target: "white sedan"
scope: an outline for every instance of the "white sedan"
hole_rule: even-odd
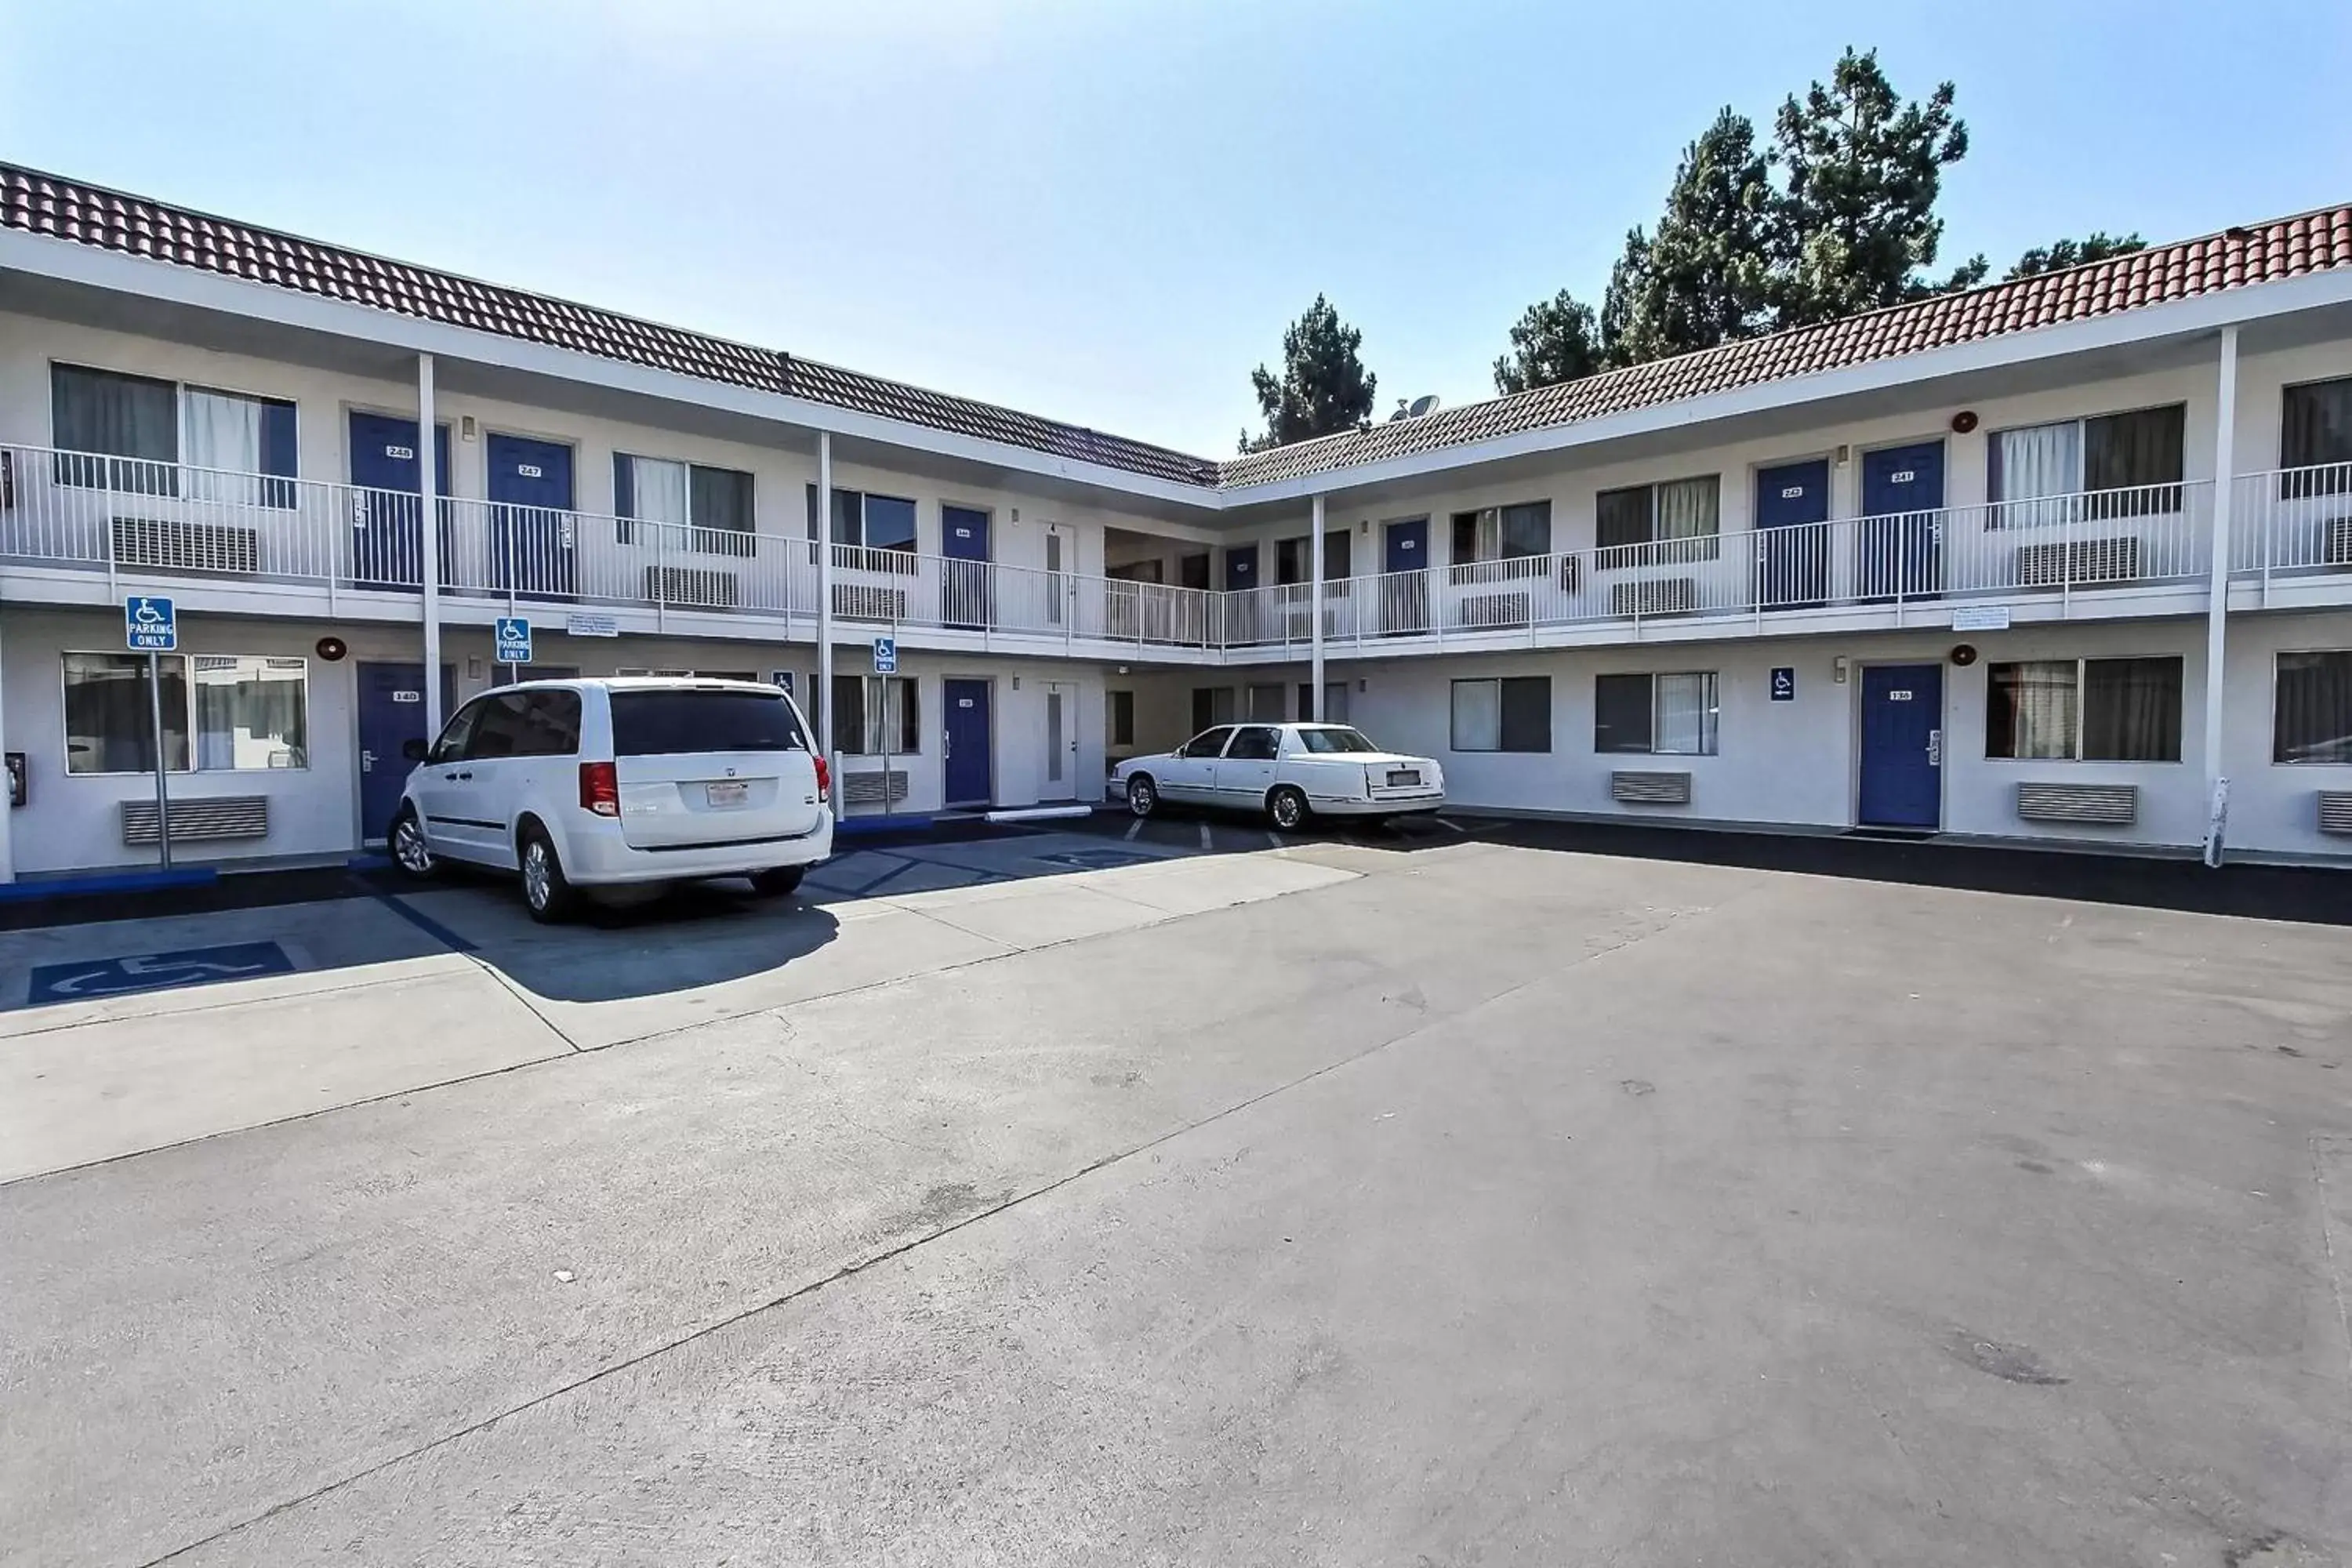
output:
[[[1113,776],[1136,816],[1150,816],[1161,801],[1260,811],[1285,830],[1297,828],[1312,816],[1349,816],[1371,819],[1436,811],[1444,805],[1442,770],[1433,759],[1385,752],[1350,726],[1319,723],[1248,724],[1213,726],[1171,752],[1134,758],[1119,763]]]

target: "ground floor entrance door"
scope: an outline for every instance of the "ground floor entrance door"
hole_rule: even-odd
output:
[[[362,841],[384,840],[412,764],[403,754],[406,741],[427,739],[423,664],[362,661],[356,665],[359,761],[361,783]],[[455,709],[452,667],[444,665],[441,677],[443,712]]]
[[[1866,826],[1931,829],[1940,826],[1942,738],[1942,667],[1937,664],[1864,667],[1862,676],[1863,706],[1857,820]]]
[[[991,684],[987,679],[948,679],[943,683],[943,702],[945,707],[943,804],[950,808],[986,806],[992,804]]]

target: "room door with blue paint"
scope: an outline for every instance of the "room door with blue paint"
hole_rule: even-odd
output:
[[[1258,595],[1244,591],[1258,587],[1258,545],[1228,546],[1224,554],[1224,587],[1229,596],[1223,602],[1226,617],[1225,635],[1228,643],[1249,644],[1263,640],[1265,616]]]
[[[1862,458],[1862,520],[1857,526],[1857,595],[1868,598],[1920,597],[1939,593],[1943,580],[1941,558],[1945,498],[1945,448],[1941,440],[1866,452]]]
[[[1383,537],[1381,630],[1384,635],[1405,635],[1429,631],[1428,519],[1421,518],[1387,523]]]
[[[950,808],[984,806],[992,804],[992,742],[991,715],[992,683],[987,679],[950,679],[943,681],[942,694],[945,710],[943,804]]]
[[[349,416],[349,481],[362,492],[353,497],[351,519],[351,572],[356,587],[420,591],[424,583],[417,428],[415,421],[355,411]],[[435,433],[436,489],[440,497],[440,584],[451,584],[452,551],[447,498],[451,486],[447,426],[439,425]]]
[[[966,629],[984,629],[992,620],[990,521],[987,511],[947,504],[941,508],[941,606],[947,625]]]
[[[355,665],[362,840],[371,842],[384,839],[413,763],[404,756],[404,743],[412,740],[427,740],[427,706],[425,700],[424,667],[421,663],[360,662]],[[454,710],[454,671],[446,664],[441,672],[443,714]]]
[[[1756,478],[1755,516],[1757,556],[1755,589],[1759,605],[1766,608],[1814,607],[1828,601],[1830,466],[1825,458],[1759,469]]]
[[[498,591],[541,598],[568,598],[575,593],[574,551],[577,533],[572,448],[557,443],[493,433],[487,437],[488,491],[490,507],[488,539],[490,583]]]
[[[1857,817],[1865,826],[1930,829],[1940,826],[1943,710],[1942,666],[1936,664],[1864,667],[1862,673],[1862,723]]]

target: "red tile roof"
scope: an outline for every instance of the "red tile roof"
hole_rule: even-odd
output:
[[[1218,461],[582,305],[373,257],[0,163],[0,226],[499,335],[815,402],[1188,485],[1234,487],[1303,478],[1948,346],[2352,265],[2352,205],[2326,209],[2057,272],[1891,308],[1473,405]]]
[[[1575,423],[1732,390],[2332,268],[2352,266],[2352,206],[2338,206],[2054,272],[1880,310],[1816,326],[1747,340],[1521,394],[1240,457],[1221,464],[1222,483],[1229,487],[1288,479]]]

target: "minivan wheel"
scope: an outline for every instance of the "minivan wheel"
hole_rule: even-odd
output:
[[[1308,815],[1307,800],[1303,793],[1295,787],[1286,785],[1276,788],[1268,796],[1267,812],[1275,826],[1286,831],[1296,830],[1304,825]]]
[[[541,923],[556,923],[568,920],[576,910],[578,896],[563,872],[557,851],[544,831],[535,826],[526,829],[521,845],[520,866],[522,890],[527,907],[533,919]]]
[[[1139,817],[1148,817],[1153,814],[1159,802],[1155,784],[1150,776],[1139,774],[1129,779],[1126,792],[1128,806],[1133,816]]]
[[[790,896],[797,890],[803,878],[804,868],[791,867],[766,869],[751,874],[749,879],[755,894],[767,898],[782,898]]]
[[[422,832],[421,824],[413,806],[403,804],[389,832],[389,850],[394,862],[404,875],[415,880],[428,880],[438,873],[438,863]]]

